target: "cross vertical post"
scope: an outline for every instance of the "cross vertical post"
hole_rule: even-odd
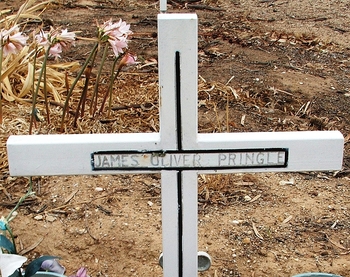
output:
[[[160,0],[160,11],[162,12],[166,12],[167,8],[167,0]]]
[[[182,181],[181,179],[182,187],[182,238],[183,248],[182,246],[183,256],[183,276],[197,276],[198,274],[198,226],[197,228],[198,220],[198,201],[197,197],[198,193],[197,184],[197,172],[193,171],[188,171],[184,170],[182,173]]]
[[[180,238],[179,229],[179,208],[178,189],[179,177],[177,171],[169,171],[163,170],[161,173],[161,178],[162,218],[162,230],[163,260],[163,272],[164,276],[169,277],[179,277],[180,271],[180,257],[179,253],[180,247],[179,242]]]
[[[189,147],[188,141],[196,141],[197,131],[197,109],[188,110],[188,101],[192,102],[192,106],[197,106],[198,64],[197,60],[198,48],[198,22],[196,14],[158,14],[158,45],[159,83],[161,100],[160,117],[160,134],[162,143],[168,141],[172,146],[176,145],[176,150],[181,151]],[[178,206],[178,214],[162,196],[162,209],[166,214],[162,216],[163,240],[163,262],[164,276],[196,276],[198,271],[197,246],[197,173],[180,169],[177,173],[177,192],[174,196],[174,187],[171,183],[174,198],[177,194]],[[169,178],[162,178],[162,190],[167,190],[170,185]],[[174,236],[175,217],[177,220],[177,236]],[[166,120],[170,113],[174,120]],[[173,244],[177,237],[177,247]],[[171,239],[168,232],[173,234]],[[171,180],[175,180],[174,173]],[[164,196],[169,195],[165,191]]]

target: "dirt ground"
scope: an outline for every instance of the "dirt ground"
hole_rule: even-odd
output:
[[[198,276],[283,277],[305,272],[327,272],[350,277],[350,220],[349,216],[350,178],[350,5],[348,1],[308,0],[217,0],[187,1],[169,1],[168,12],[197,12],[199,20],[199,132],[233,132],[311,130],[340,130],[345,137],[343,170],[336,172],[327,172],[209,175],[199,175],[199,250],[208,252],[212,258],[212,267]],[[87,266],[90,276],[162,276],[162,268],[157,264],[161,250],[161,218],[160,175],[143,175],[42,177],[34,179],[35,197],[29,199],[20,207],[18,217],[11,223],[20,249],[29,259],[45,254],[60,256],[69,276],[81,266]],[[129,48],[138,55],[139,65],[121,73],[116,91],[112,121],[101,118],[82,118],[77,129],[67,123],[66,133],[117,132],[158,132],[157,98],[157,16],[159,3],[152,0],[69,0],[61,0],[48,7],[42,15],[45,22],[82,31],[81,36],[91,36],[95,30],[95,22],[121,18],[129,23],[134,34]],[[28,134],[30,105],[13,102],[4,102],[4,122],[1,128],[2,156],[6,156],[5,141],[10,134]],[[28,188],[28,179],[10,177],[5,163],[2,170],[0,201],[0,214],[5,216]],[[86,58],[90,45],[78,43],[64,59],[82,61]],[[56,132],[60,120],[54,121],[49,125],[44,122],[34,131],[43,134]],[[23,2],[18,0],[5,0],[0,2],[0,9],[10,8],[16,11]],[[58,119],[62,108],[51,105],[52,115]]]

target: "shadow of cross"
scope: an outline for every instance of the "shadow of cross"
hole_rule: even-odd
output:
[[[343,143],[344,139],[339,131],[271,132],[247,133],[198,133],[197,87],[198,83],[197,47],[198,21],[196,14],[172,14],[160,13],[158,17],[159,76],[160,96],[160,133],[92,134],[17,136],[10,136],[7,143],[10,174],[18,176],[52,175],[150,173],[161,172],[163,264],[163,273],[165,277],[193,277],[198,275],[197,217],[197,174],[212,174],[246,172],[283,172],[337,170],[342,167]]]

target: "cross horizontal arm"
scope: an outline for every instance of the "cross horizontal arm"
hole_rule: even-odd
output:
[[[314,131],[300,132],[232,133],[201,134],[197,135],[194,143],[188,151],[177,152],[166,149],[160,141],[159,133],[64,135],[10,136],[7,145],[10,174],[16,176],[59,175],[131,173],[143,173],[152,170],[191,169],[203,173],[268,172],[277,172],[339,170],[342,165],[344,139],[341,133],[337,131],[318,132]]]
[[[90,157],[93,152],[97,151],[106,151],[115,150],[124,151],[128,150],[141,151],[147,150],[150,151],[161,151],[160,137],[159,133],[125,133],[123,134],[85,134],[63,135],[36,135],[10,136],[7,143],[8,158],[9,164],[10,174],[14,176],[39,176],[62,175],[78,175],[82,174],[93,175],[98,174],[93,171]],[[105,172],[101,171],[97,173],[102,174]],[[107,174],[111,174],[110,170]]]
[[[211,150],[218,149],[222,150],[229,149],[262,149],[281,148],[286,149],[288,157],[285,168],[242,168],[235,170],[235,172],[242,172],[246,171],[253,172],[265,172],[278,171],[282,172],[311,171],[340,170],[342,166],[344,139],[340,131],[301,131],[299,132],[264,132],[232,133],[198,134],[197,141],[193,144],[191,149],[202,149]],[[233,172],[231,169],[226,172]]]

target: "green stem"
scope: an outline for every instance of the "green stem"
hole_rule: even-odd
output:
[[[31,187],[30,187],[27,193],[20,198],[16,205],[10,212],[6,218],[6,221],[9,221],[11,218],[13,214],[28,196],[30,196],[34,194]]]
[[[101,61],[101,62],[96,79],[94,89],[93,94],[90,105],[90,115],[93,117],[96,111],[98,94],[99,83],[102,72],[103,67],[107,56],[108,46],[108,44],[106,44]]]
[[[15,240],[13,233],[9,225],[10,224],[6,224],[6,229],[10,235],[12,242],[13,247],[14,249],[14,253],[11,254],[17,254],[17,252]]]
[[[32,134],[32,128],[35,116],[36,110],[36,102],[39,89],[43,74],[45,70],[49,53],[50,49],[50,47],[46,50],[42,66],[42,68],[39,75],[36,88],[34,93],[33,95],[32,106],[32,110],[30,120],[29,134]],[[34,73],[35,71],[35,67],[36,63],[37,51],[34,57]]]
[[[43,66],[44,72],[44,88],[43,86],[44,93],[44,99],[46,111],[47,120],[47,124],[50,124],[50,114],[48,101],[47,86],[47,72],[46,63],[44,68]]]
[[[118,67],[118,69],[116,73],[112,79],[111,84],[109,88],[109,104],[107,117],[109,118],[111,113],[112,101],[113,89],[113,85],[115,80],[119,75],[121,68],[122,67]]]
[[[108,96],[112,91],[113,85],[115,78],[114,72],[115,68],[116,65],[119,58],[120,57],[116,57],[113,64],[111,72],[111,76],[109,85],[108,90],[105,95],[100,108],[99,113],[102,113],[106,101]],[[117,73],[116,75],[119,74],[119,69]]]
[[[13,214],[19,207],[27,197],[32,195],[34,194],[32,190],[32,181],[30,177],[30,186],[28,192],[20,198],[16,205],[10,212],[6,218],[6,222],[10,222],[11,218]],[[15,239],[12,231],[9,225],[10,224],[6,224],[6,228],[10,235],[14,249],[14,254],[16,254],[17,253]]]
[[[99,44],[100,43],[96,43],[89,56],[86,60],[74,81],[68,93],[65,101],[62,115],[60,128],[61,132],[63,132],[64,122],[65,116],[67,112],[69,101],[75,87],[78,81],[84,72],[90,61],[95,54],[96,50],[97,51]]]
[[[89,82],[91,73],[91,67],[87,67],[85,71],[85,84],[77,107],[73,123],[73,127],[76,127],[77,125],[77,121],[79,117],[79,114],[82,118],[84,116],[85,104],[88,87]],[[80,106],[82,107],[81,109],[81,113],[79,113],[80,111]]]

